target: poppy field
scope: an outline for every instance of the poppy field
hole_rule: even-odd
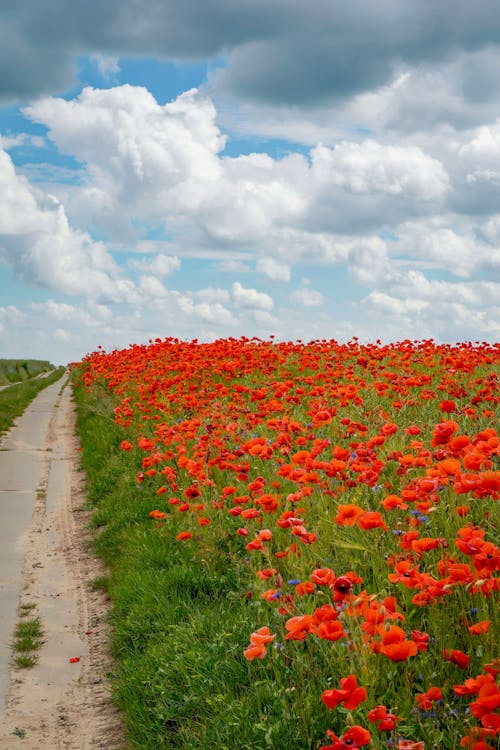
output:
[[[499,503],[500,475],[498,424],[500,346],[483,343],[439,345],[432,341],[366,344],[320,340],[307,343],[242,338],[203,343],[168,338],[107,353],[101,348],[73,367],[74,390],[97,549],[108,565],[109,576],[98,583],[110,594],[115,697],[127,720],[130,747],[237,750],[392,748],[399,750],[493,750],[499,747],[500,727]]]

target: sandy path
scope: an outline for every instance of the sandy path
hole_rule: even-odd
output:
[[[14,439],[10,434],[2,444],[1,457],[12,465],[19,464],[19,456],[30,469],[30,482],[38,474],[31,520],[25,533],[14,540],[16,552],[24,551],[24,563],[18,586],[21,604],[37,604],[33,612],[41,618],[45,642],[39,652],[39,663],[28,670],[11,667],[6,706],[0,708],[0,749],[49,750],[88,750],[99,748],[114,750],[125,747],[123,729],[111,702],[105,675],[110,666],[107,648],[106,597],[103,593],[90,591],[88,583],[103,572],[99,562],[88,550],[88,512],[83,510],[82,476],[78,469],[78,440],[75,434],[75,412],[69,387],[60,392],[62,380],[41,393],[18,423]],[[7,481],[9,494],[27,501],[26,477],[13,478],[12,472],[0,474],[2,489]],[[36,445],[47,424],[42,446]],[[72,657],[81,657],[77,663],[68,662]],[[18,621],[16,610],[10,619]],[[23,419],[29,427],[23,431]]]

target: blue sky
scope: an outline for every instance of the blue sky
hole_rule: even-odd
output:
[[[434,338],[438,341],[500,340],[500,93],[497,86],[500,20],[493,0],[432,3],[424,1],[318,0],[307,7],[298,0],[184,0],[131,0],[77,3],[24,1],[0,9],[0,357],[45,357],[62,364],[98,348],[124,347],[159,335],[208,340],[225,336],[253,335],[276,338],[390,340]]]

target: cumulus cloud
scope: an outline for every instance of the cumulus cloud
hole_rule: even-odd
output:
[[[11,159],[6,152],[0,150],[0,190],[2,197],[0,208],[0,259],[11,268],[20,279],[71,294],[84,295],[91,298],[121,301],[133,299],[134,285],[128,280],[119,278],[119,270],[103,243],[93,241],[87,233],[72,228],[68,220],[63,206],[53,196],[37,193],[25,178],[17,174]]]
[[[375,324],[380,324],[380,320],[389,320],[394,327],[400,326],[400,337],[422,338],[432,336],[446,341],[475,340],[481,339],[496,340],[500,334],[500,320],[498,302],[500,295],[500,284],[492,282],[448,282],[437,280],[430,280],[421,272],[412,270],[405,274],[387,291],[374,290],[364,299],[362,304],[370,313]]]
[[[426,215],[444,202],[449,190],[449,175],[439,159],[416,146],[403,144],[387,145],[372,139],[339,142],[334,148],[319,145],[311,150],[309,159],[301,154],[290,154],[278,159],[260,152],[234,157],[221,155],[226,138],[218,126],[213,102],[197,90],[192,90],[161,106],[146,89],[127,85],[104,90],[87,88],[75,99],[44,98],[24,110],[30,118],[49,127],[49,137],[60,150],[70,154],[83,165],[80,185],[62,186],[58,194],[72,222],[121,242],[136,244],[139,251],[162,243],[138,238],[139,227],[149,223],[185,240],[175,253],[180,256],[190,247],[234,254],[237,247],[248,249],[257,242],[263,248],[272,236],[276,249],[257,259],[257,270],[273,280],[289,280],[289,248],[283,246],[287,240],[314,233],[317,246],[323,229],[327,237],[336,232],[343,235],[375,233],[386,225]],[[318,252],[307,240],[307,252]]]
[[[60,175],[35,177],[28,164],[21,174],[5,151],[0,152],[0,256],[20,279],[87,300],[81,314],[55,301],[28,313],[57,328],[62,344],[68,330],[98,329],[104,344],[120,345],[173,331],[182,336],[288,333],[293,319],[295,335],[353,335],[400,338],[438,335],[446,339],[494,337],[498,329],[498,286],[494,282],[500,268],[500,121],[466,117],[482,63],[493,70],[498,50],[465,46],[464,35],[438,71],[427,62],[412,68],[417,56],[385,73],[377,68],[370,92],[346,82],[346,99],[327,109],[323,104],[310,114],[290,106],[280,123],[282,138],[307,124],[313,146],[278,158],[261,152],[232,156],[213,100],[200,90],[191,90],[163,105],[145,88],[127,85],[101,90],[86,87],[75,99],[45,97],[24,109],[32,120],[48,128],[48,139],[75,163],[79,180],[69,184]],[[349,307],[304,283],[297,289],[285,287],[296,273],[327,273],[335,285],[335,266],[351,286]],[[266,41],[255,39],[237,43],[228,69],[215,84],[231,89],[240,53]],[[495,111],[496,95],[489,75],[477,97],[482,114]],[[298,3],[291,0],[289,24],[304,16]],[[28,137],[9,136],[6,145],[13,149],[28,143]],[[127,255],[121,267],[112,257],[115,250]],[[419,107],[430,115],[417,124]],[[446,107],[452,107],[452,124],[446,122]],[[198,261],[192,283],[186,273]],[[347,127],[334,129],[337,114]],[[269,103],[266,110],[279,120],[274,107]],[[322,123],[320,113],[326,111],[330,119]],[[446,270],[446,281],[434,278]],[[472,66],[468,79],[465,58]],[[427,18],[439,12],[427,8]],[[245,286],[236,278],[245,273]],[[0,316],[6,336],[6,317]]]
[[[239,282],[234,282],[231,288],[232,299],[233,299],[235,305],[240,308],[247,308],[255,310],[269,311],[274,307],[273,299],[267,294],[256,290],[256,289],[243,287]]]
[[[333,185],[345,188],[354,194],[379,192],[397,196],[401,195],[410,200],[431,201],[440,201],[448,187],[448,177],[441,163],[426,154],[419,147],[405,146],[386,146],[369,139],[361,143],[343,142],[333,149],[319,146],[312,151],[313,169],[319,179]]]
[[[72,88],[76,71],[75,56],[87,53],[114,59],[118,56],[155,56],[176,60],[209,59],[225,55],[228,65],[214,77],[217,86],[241,98],[300,106],[334,99],[338,100],[388,83],[397,64],[421,65],[428,61],[446,62],[462,53],[477,52],[498,44],[498,9],[494,0],[482,0],[474,4],[444,0],[438,4],[423,0],[381,0],[375,5],[362,0],[353,0],[348,4],[333,0],[319,0],[308,7],[300,0],[241,0],[236,4],[228,0],[185,0],[182,4],[172,0],[109,0],[105,3],[89,0],[82,5],[55,0],[42,8],[36,0],[23,0],[20,11],[14,15],[10,3],[0,6],[0,88],[5,98],[13,99]],[[462,92],[472,100],[487,97],[494,83],[488,80],[478,86],[472,70]]]
[[[159,253],[151,258],[135,260],[130,260],[127,265],[132,269],[147,272],[160,278],[167,276],[178,270],[181,266],[181,262],[177,256],[168,256],[161,253]]]
[[[291,300],[296,303],[304,307],[319,307],[325,304],[325,300],[322,294],[317,290],[315,290],[307,286],[304,286],[295,290],[291,294]]]
[[[257,259],[256,270],[264,275],[273,281],[290,281],[291,277],[291,271],[290,266],[271,257],[265,257]]]

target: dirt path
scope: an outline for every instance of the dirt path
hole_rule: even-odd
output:
[[[10,498],[27,500],[26,477],[21,474],[17,480],[4,467],[11,465],[19,475],[19,457],[28,465],[31,480],[39,474],[31,519],[26,532],[13,541],[17,553],[24,552],[24,562],[20,578],[10,569],[11,581],[5,575],[0,557],[0,583],[16,585],[20,595],[19,605],[37,605],[32,611],[40,617],[45,641],[39,652],[39,662],[29,670],[11,667],[5,706],[0,705],[0,749],[47,750],[89,750],[97,748],[117,750],[125,747],[123,728],[112,705],[105,675],[110,667],[107,648],[106,595],[90,590],[88,583],[103,573],[99,562],[89,551],[87,526],[89,513],[83,510],[82,476],[78,469],[79,444],[75,434],[75,412],[69,387],[60,392],[62,380],[40,393],[2,446],[0,468],[0,488]],[[33,444],[39,440],[48,422],[42,445]],[[11,617],[13,622],[19,619],[16,610]],[[70,664],[70,659],[79,657],[79,661]],[[28,426],[24,433],[22,419]]]

